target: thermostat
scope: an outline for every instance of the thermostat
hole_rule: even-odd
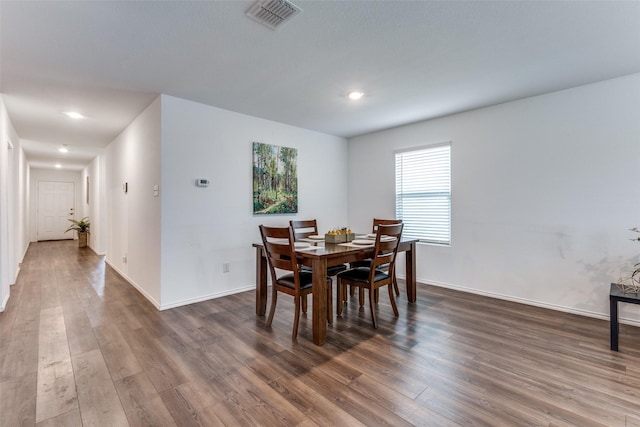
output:
[[[208,187],[210,181],[207,179],[197,179],[196,181],[196,185],[200,187]]]

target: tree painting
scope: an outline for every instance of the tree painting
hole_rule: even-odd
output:
[[[297,213],[297,149],[253,142],[253,208],[254,214],[276,214]]]

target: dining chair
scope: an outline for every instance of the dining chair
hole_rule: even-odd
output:
[[[372,233],[376,233],[379,225],[387,225],[398,224],[402,223],[402,219],[383,219],[373,218]],[[367,259],[363,260],[357,261],[350,263],[350,268],[361,267],[367,267],[371,263],[371,259]],[[396,277],[394,273],[393,278],[393,285],[396,296],[400,295],[399,289]],[[350,295],[354,296],[355,292],[355,288],[351,287],[350,290]],[[363,295],[361,295],[360,300],[361,306],[363,303]],[[386,270],[385,266],[381,266],[380,269]]]
[[[272,227],[261,225],[259,227],[267,260],[269,265],[272,281],[272,293],[271,306],[266,325],[270,328],[275,313],[278,291],[293,296],[295,301],[295,315],[292,336],[293,341],[297,338],[301,306],[302,305],[302,311],[306,313],[306,304],[302,304],[307,295],[312,293],[312,275],[310,271],[304,271],[300,269],[295,252],[295,241],[292,227]],[[332,279],[327,276],[327,318],[329,323],[333,323],[332,304]],[[287,273],[278,277],[276,273],[276,269],[287,271]]]
[[[290,226],[293,228],[295,241],[298,241],[307,238],[312,235],[317,235],[318,233],[317,221],[314,219],[308,220],[289,221]]]
[[[289,221],[290,227],[293,229],[295,241],[299,241],[308,238],[313,235],[318,235],[317,219],[312,219],[310,220],[300,220],[296,221],[292,220]],[[332,277],[347,269],[347,265],[344,264],[340,265],[327,267],[327,277]],[[305,295],[302,301],[302,308],[305,313],[307,309],[307,299]],[[300,270],[307,272],[311,272],[311,268],[303,265]]]
[[[375,295],[381,287],[388,286],[389,297],[395,317],[399,316],[392,287],[395,265],[403,227],[401,223],[387,225],[379,225],[377,229],[374,250],[374,255],[368,267],[357,267],[349,269],[337,275],[337,316],[342,315],[346,285],[360,287],[360,295],[364,295],[362,290],[369,289],[369,303],[371,312],[373,327],[377,328],[377,319],[374,305],[376,300]],[[386,271],[381,270],[381,266],[386,266]],[[363,305],[362,297],[359,304]]]
[[[289,221],[290,225],[293,230],[295,240],[298,241],[307,238],[312,235],[318,235],[318,231],[317,222],[314,218],[313,220]],[[347,269],[347,265],[341,264],[343,265],[333,266],[327,267],[327,276],[334,276],[343,271]],[[309,270],[310,272],[310,267],[302,266],[303,271]]]

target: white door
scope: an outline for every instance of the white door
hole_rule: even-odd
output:
[[[38,189],[38,227],[37,236],[39,241],[44,240],[74,239],[74,232],[65,233],[65,231],[71,224],[67,219],[74,219],[74,211],[75,187],[73,182],[58,182],[40,181]]]

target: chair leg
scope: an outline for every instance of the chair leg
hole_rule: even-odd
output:
[[[304,295],[300,298],[302,298],[302,312],[306,314],[307,312],[308,305],[307,304],[307,295]]]
[[[359,306],[362,307],[364,306],[364,301],[365,297],[364,293],[364,289],[363,287],[359,287]]]
[[[333,324],[333,293],[332,295],[333,289],[333,284],[334,283],[330,282],[326,285],[328,286],[327,293],[327,320],[329,324]]]
[[[374,294],[374,290],[370,288],[369,291],[369,302],[372,319],[373,326],[376,330],[378,328],[377,321],[377,319],[375,311]],[[364,291],[364,288],[361,288],[362,291]]]
[[[400,294],[397,279],[394,272],[393,279],[393,284],[396,296],[399,296]]]
[[[355,295],[355,291],[356,287],[352,285],[350,285],[349,288],[349,292],[351,297],[354,297]]]
[[[394,293],[392,289],[391,284],[389,284],[388,287],[389,292],[389,296],[393,311],[394,311],[395,317],[399,317],[399,313],[397,307],[394,296]]]
[[[341,305],[347,302],[348,301],[347,296],[347,290],[346,286],[340,286],[340,287],[336,289],[339,289],[339,293],[338,296],[340,299],[340,303]]]
[[[292,335],[292,339],[296,341],[298,331],[300,314],[301,305],[301,301],[302,297],[296,296],[294,297],[295,301],[295,314],[293,330]]]
[[[269,315],[267,321],[266,326],[270,327],[271,326],[275,311],[275,309],[277,301],[277,292],[275,288],[276,287],[272,285],[272,294],[271,305]]]
[[[342,315],[344,301],[346,292],[346,288],[343,286],[340,278],[338,278],[337,280],[336,299],[337,297],[336,304],[336,313],[337,317]]]

